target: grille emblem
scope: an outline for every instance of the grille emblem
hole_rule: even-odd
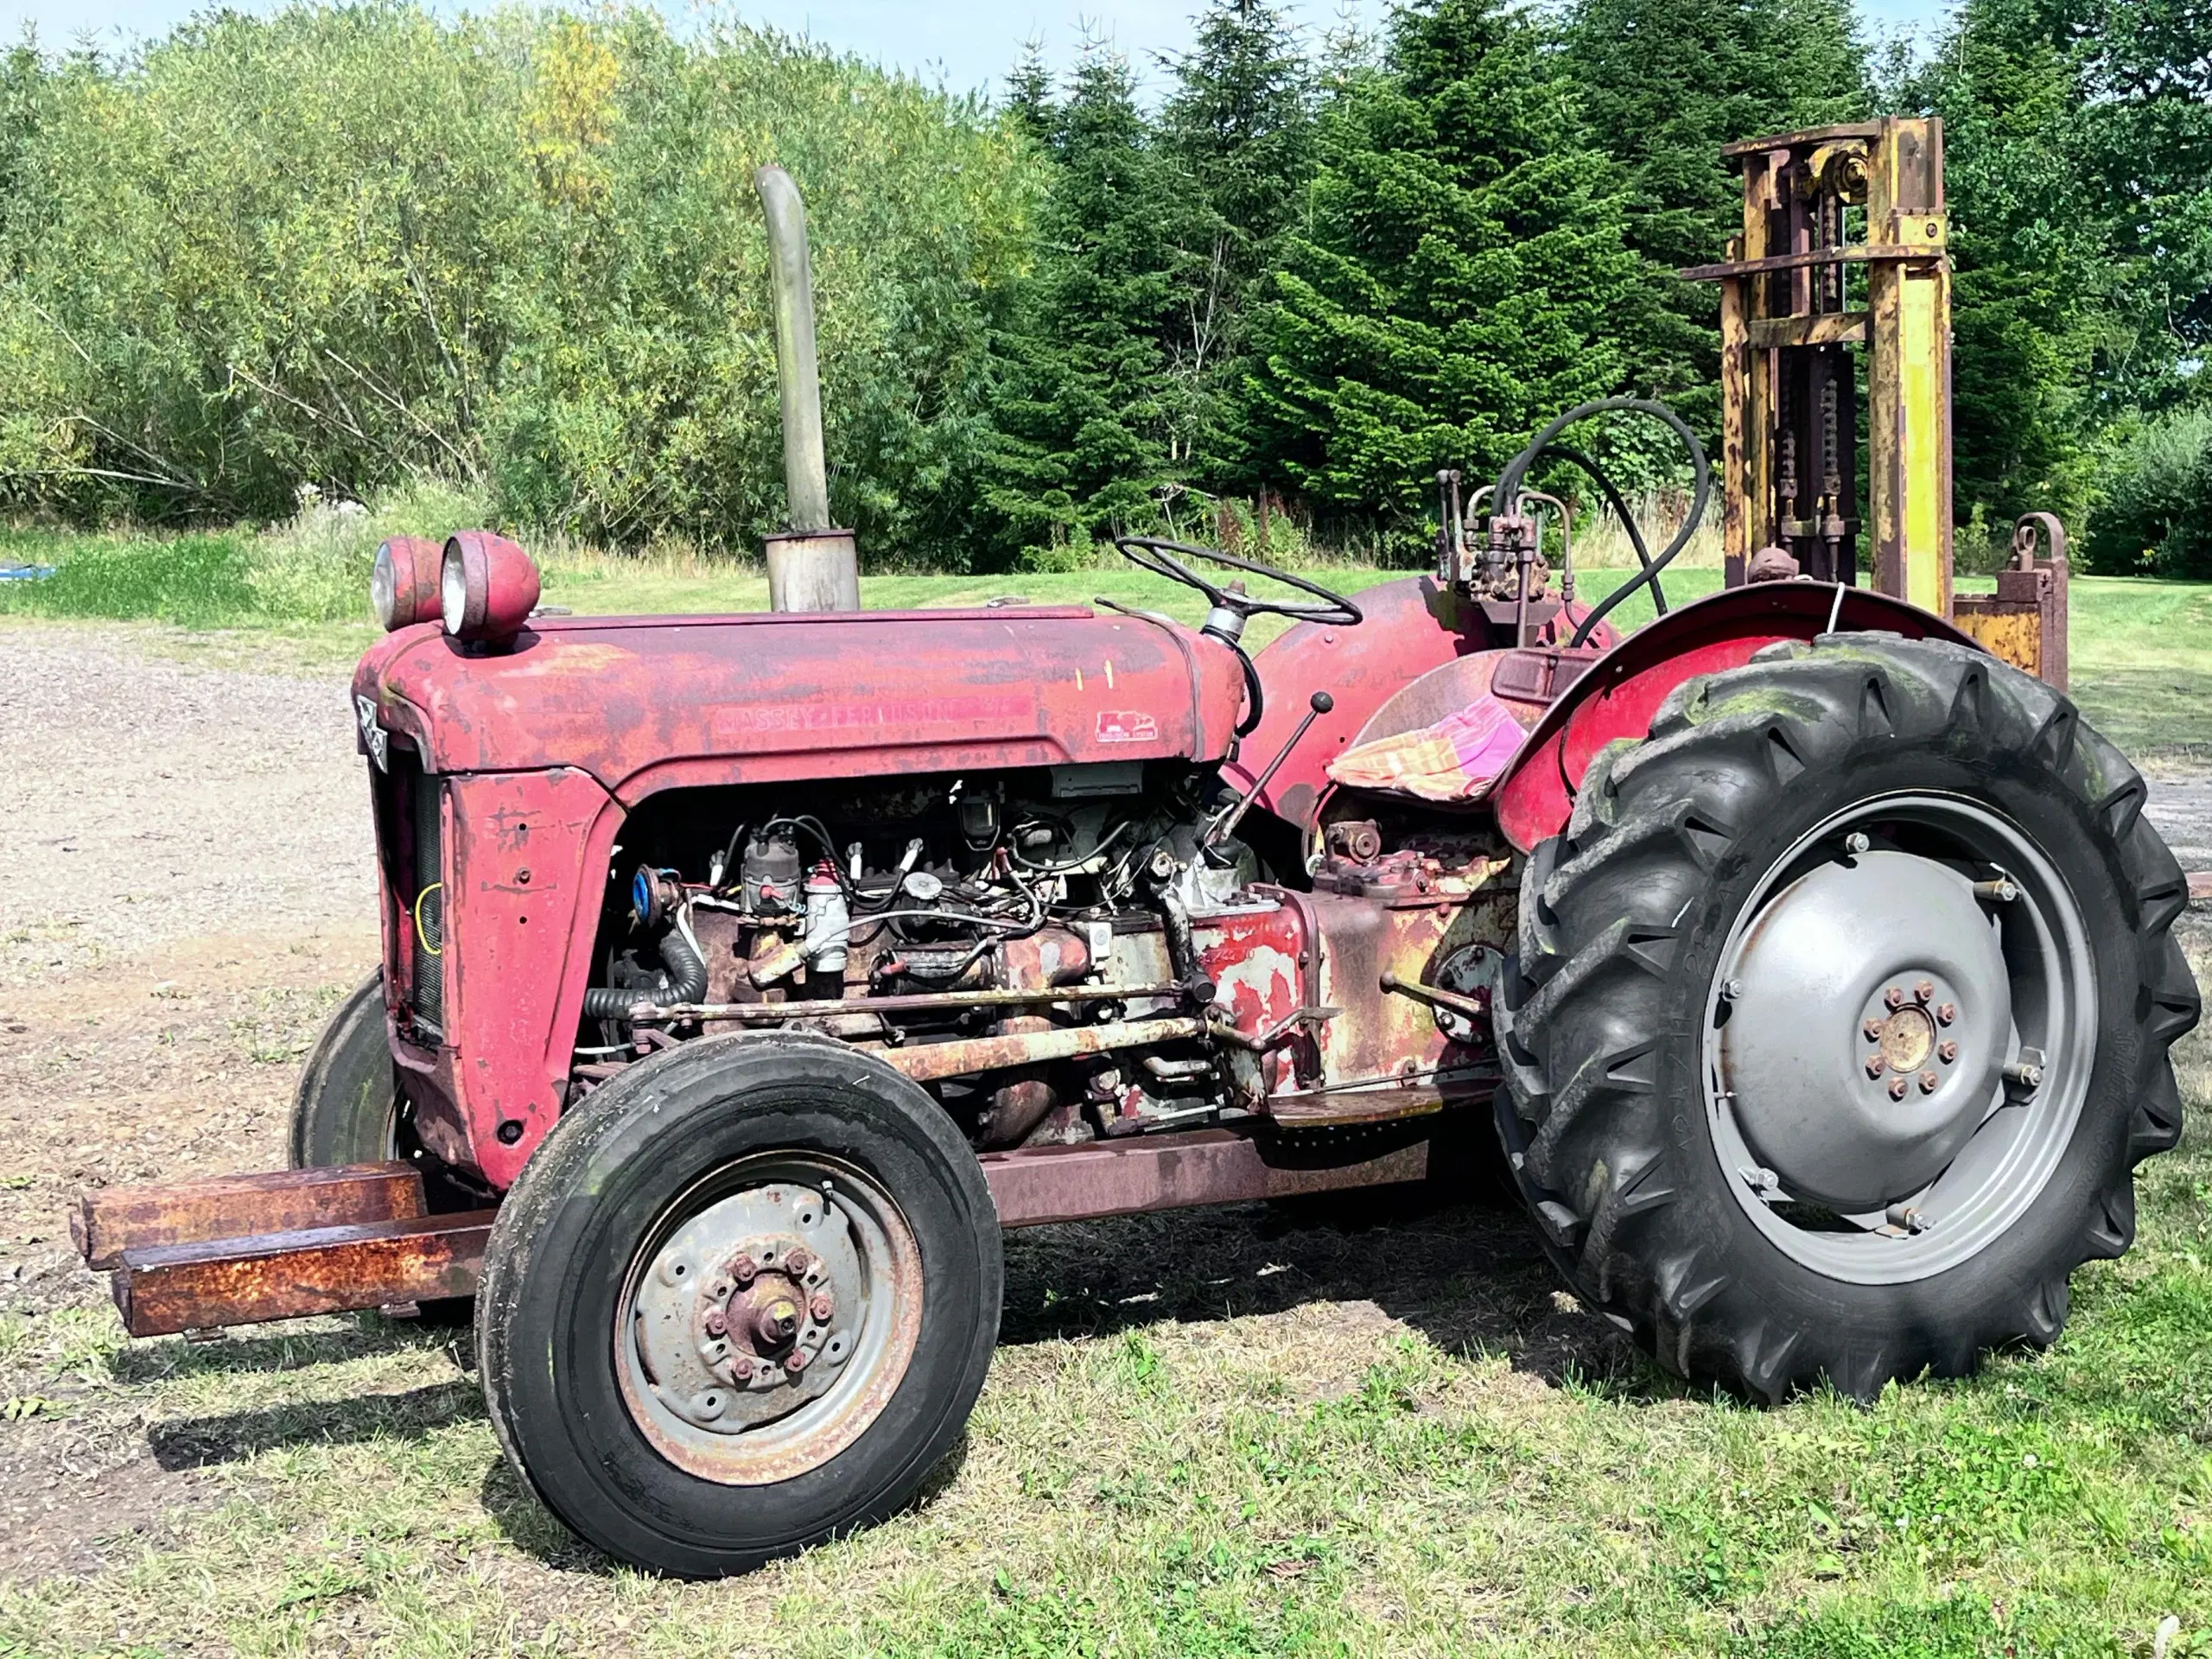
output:
[[[378,709],[375,701],[363,695],[355,697],[359,724],[365,748],[379,772],[388,772],[388,734],[377,721]]]

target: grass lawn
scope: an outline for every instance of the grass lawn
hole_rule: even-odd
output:
[[[1985,1655],[2143,1656],[2169,1619],[2168,1655],[2212,1651],[2212,1155],[2205,1039],[2184,1044],[2190,1141],[2142,1173],[2140,1239],[2129,1257],[2075,1274],[2072,1325],[2052,1353],[1997,1358],[1974,1382],[1894,1388],[1869,1410],[1824,1396],[1760,1411],[1681,1389],[1560,1293],[1518,1217],[1479,1205],[1393,1213],[1379,1225],[1304,1224],[1259,1207],[1136,1218],[1012,1236],[1002,1345],[968,1437],[916,1512],[736,1582],[683,1586],[613,1568],[577,1547],[516,1488],[481,1412],[465,1344],[363,1318],[126,1346],[104,1305],[0,1321],[9,1455],[49,1459],[144,1442],[195,1484],[140,1553],[102,1572],[0,1586],[0,1655],[144,1656],[169,1653],[918,1656],[1647,1654],[1936,1659]]]
[[[2075,1274],[2070,1327],[2051,1353],[1999,1356],[1974,1381],[1893,1388],[1866,1410],[1825,1395],[1764,1411],[1693,1392],[1662,1375],[1560,1289],[1522,1217],[1488,1202],[1296,1213],[1257,1207],[1140,1217],[1011,1235],[1003,1340],[969,1433],[914,1513],[739,1581],[683,1586],[614,1568],[578,1547],[515,1485],[484,1417],[465,1340],[369,1318],[304,1321],[200,1343],[126,1344],[104,1301],[0,1314],[0,1459],[36,1468],[151,1446],[165,1514],[137,1552],[87,1575],[12,1576],[0,1541],[0,1657],[199,1654],[932,1656],[1711,1655],[1859,1659],[2212,1654],[2212,1039],[2197,1033],[2177,1050],[2192,1123],[2183,1147],[2140,1172],[2136,1249]],[[2076,694],[2105,729],[2139,753],[2212,743],[2212,589],[2081,578],[2075,585]],[[372,637],[364,623],[249,618],[210,604],[180,626],[142,607],[149,645],[185,655],[327,673]],[[554,569],[546,598],[585,611],[760,608],[759,577],[579,562]],[[872,607],[1108,596],[1197,616],[1182,591],[1117,571],[1046,577],[871,579]],[[268,1052],[296,1052],[340,989],[280,1010]],[[2201,982],[2212,968],[2212,929],[2197,912],[2182,925]],[[1669,585],[1678,599],[1712,589],[1719,574],[1690,569]],[[0,611],[37,615],[41,601],[0,594]],[[0,1149],[0,1181],[33,1179]],[[1324,575],[1355,589],[1383,573]]]

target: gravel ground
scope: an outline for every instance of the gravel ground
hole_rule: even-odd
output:
[[[0,627],[0,779],[6,779],[6,845],[0,852],[0,984],[14,985],[195,937],[307,931],[373,918],[373,859],[363,763],[354,748],[342,677],[304,678],[184,665],[148,656],[128,629]]]

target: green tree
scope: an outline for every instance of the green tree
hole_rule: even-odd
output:
[[[1576,402],[1618,389],[1630,367],[1614,325],[1637,293],[1637,262],[1625,247],[1614,171],[1587,142],[1572,95],[1534,20],[1497,0],[1432,0],[1396,15],[1381,69],[1345,67],[1322,118],[1310,221],[1290,238],[1260,324],[1261,357],[1249,391],[1267,428],[1265,461],[1335,514],[1403,526],[1423,512],[1439,467],[1462,466],[1478,477],[1498,467],[1542,420]]]
[[[1709,435],[1718,427],[1718,292],[1714,284],[1682,283],[1676,270],[1725,258],[1726,240],[1741,230],[1740,183],[1719,153],[1726,143],[1771,133],[1863,118],[1869,105],[1863,50],[1855,35],[1850,0],[1579,0],[1569,16],[1565,55],[1592,134],[1618,168],[1624,190],[1627,240],[1644,262],[1646,290],[1624,320],[1637,388],[1669,401]]]
[[[2067,39],[2085,92],[2080,155],[2112,234],[2116,319],[2123,327],[2100,364],[2099,391],[2107,408],[2203,400],[2212,387],[2202,367],[2212,346],[2212,10],[2193,0],[2084,0],[2069,17]]]
[[[1011,317],[995,339],[992,421],[982,486],[982,519],[998,556],[1046,563],[1079,558],[1094,534],[1154,520],[1160,493],[1179,474],[1182,459],[1173,444],[1166,340],[1174,315],[1176,231],[1190,203],[1171,161],[1160,151],[1135,102],[1135,84],[1126,59],[1096,41],[1087,42],[1050,127],[1051,188],[1040,217],[1035,270],[1011,302]]]
[[[779,159],[801,182],[810,209],[834,509],[870,552],[953,556],[976,488],[989,330],[1031,247],[1039,162],[982,105],[776,35],[726,25],[677,38],[645,10],[579,17],[518,11],[448,22],[409,0],[293,6],[258,17],[212,10],[120,65],[67,60],[37,75],[17,57],[0,69],[0,501],[89,516],[281,517],[302,484],[357,495],[430,471],[491,485],[508,519],[626,545],[674,535],[709,545],[750,545],[782,519],[777,395],[756,166]]]
[[[1947,197],[1954,267],[1954,516],[1962,524],[1986,524],[1993,536],[2021,511],[2046,509],[2078,522],[2088,486],[2085,448],[2092,432],[2091,376],[2099,341],[2109,334],[2110,242],[2106,218],[2083,178],[2085,87],[2072,41],[2080,14],[2075,0],[1967,0],[1920,79],[1919,99],[1945,120]]]
[[[1180,216],[1174,274],[1176,311],[1167,345],[1179,447],[1211,482],[1241,483],[1249,442],[1236,397],[1249,367],[1250,310],[1256,288],[1275,260],[1281,238],[1299,216],[1313,163],[1313,86],[1311,68],[1282,13],[1265,0],[1207,0],[1189,51],[1170,60],[1175,82],[1161,115],[1161,143],[1197,190],[1193,204]]]

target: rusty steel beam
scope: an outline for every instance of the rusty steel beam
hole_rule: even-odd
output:
[[[474,1294],[494,1211],[485,1210],[125,1250],[111,1281],[113,1295],[130,1335],[144,1337]]]
[[[1205,1021],[1192,1015],[1033,1033],[999,1035],[869,1052],[915,1081],[928,1081],[1197,1037],[1205,1033]],[[855,1006],[865,1012],[865,1002]]]
[[[1061,1002],[1145,1001],[1183,995],[1183,985],[1155,984],[995,988],[962,992],[906,994],[780,1002],[702,1003],[657,1005],[641,1001],[632,1014],[652,1020],[736,1020],[768,1022],[855,1014],[885,1014],[956,1011],[970,1007],[1021,1007]]]
[[[156,1185],[119,1186],[78,1194],[71,1208],[69,1224],[73,1242],[89,1266],[99,1271],[114,1268],[125,1251],[316,1228],[397,1221],[421,1216],[425,1208],[421,1175],[406,1162],[385,1162],[238,1175]]]
[[[1300,1166],[1286,1160],[1244,1129],[1214,1128],[1067,1147],[1028,1148],[983,1154],[980,1160],[1003,1227],[1013,1228],[1176,1208],[1285,1198],[1347,1188],[1421,1180],[1428,1172],[1428,1145],[1425,1140],[1376,1154],[1319,1166]]]

